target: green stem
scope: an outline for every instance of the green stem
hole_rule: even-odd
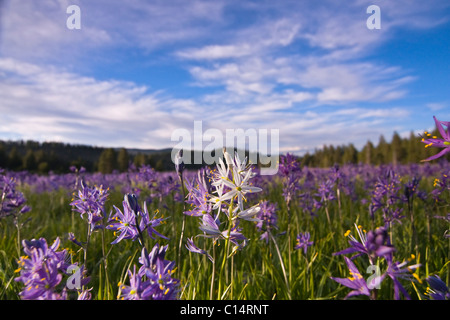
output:
[[[233,216],[232,217],[233,209],[233,199],[231,199],[229,207],[228,220],[228,225],[227,236],[225,240],[225,248],[222,260],[221,267],[219,275],[219,285],[218,296],[218,300],[220,300],[222,291],[223,277],[223,273],[228,256],[229,246],[230,241],[229,240],[231,232],[231,230],[233,222],[232,220]]]
[[[182,226],[179,244],[178,249],[178,261],[177,265],[180,266],[181,260],[181,251],[183,240],[185,228],[186,219],[186,215],[184,213],[186,210],[186,204],[185,199],[186,201],[186,196],[185,192],[183,175],[181,173],[179,176],[183,197],[183,211],[182,216],[183,214]]]
[[[287,277],[285,268],[280,251],[276,241],[270,231],[269,234],[269,235],[272,240],[274,243],[278,256],[282,269],[287,289],[288,298],[291,300],[292,299],[291,295],[289,282]]]
[[[291,258],[292,249],[291,232],[291,214],[290,201],[287,201],[288,219],[288,226],[287,230],[288,236],[288,260],[289,282],[291,282],[292,278],[292,272],[291,265],[292,267]]]
[[[89,223],[88,224],[88,230],[87,235],[86,246],[82,249],[84,249],[84,262],[85,268],[87,265],[87,251],[89,246],[91,234],[91,227]]]
[[[21,252],[21,241],[20,228],[19,224],[18,217],[14,218],[16,219],[15,223],[17,230],[17,249],[18,255],[20,258]]]
[[[107,257],[105,254],[105,229],[102,229],[102,253],[104,262],[105,280],[105,293],[107,293],[107,295],[106,299],[110,300],[109,299],[109,279],[107,269]]]
[[[210,288],[210,300],[214,299],[213,298],[214,291],[214,287],[216,267],[216,256],[215,243],[213,243],[213,253],[212,272]]]

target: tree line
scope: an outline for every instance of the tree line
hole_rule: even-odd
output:
[[[148,165],[158,171],[163,171],[174,170],[174,165],[171,159],[171,150],[138,150],[122,148],[106,148],[81,145],[74,145],[56,142],[47,142],[41,143],[34,141],[0,141],[0,168],[16,171],[22,171],[24,170],[35,173],[47,174],[50,171],[57,173],[67,173],[73,165],[78,168],[84,167],[87,172],[95,172],[110,173],[114,171],[123,172],[127,171],[133,164],[137,169],[143,165]],[[202,165],[191,165],[190,168],[200,168]]]
[[[81,145],[76,145],[54,142],[47,142],[41,143],[33,141],[0,141],[0,168],[16,171],[25,170],[31,172],[46,174],[50,171],[57,173],[69,172],[70,166],[83,167],[89,172],[95,172],[110,173],[114,171],[123,172],[128,170],[131,164],[138,168],[144,165],[149,165],[157,171],[165,171],[174,170],[174,165],[171,159],[171,150],[131,150],[124,148],[115,149]],[[425,144],[421,143],[421,137],[411,132],[409,137],[403,138],[395,131],[389,143],[381,134],[376,145],[370,139],[360,151],[352,144],[334,146],[326,144],[322,149],[317,149],[298,158],[302,166],[317,167],[329,167],[335,164],[356,164],[360,163],[373,165],[418,163],[439,151],[434,148],[424,148]],[[203,165],[191,165],[187,168],[196,169]],[[436,129],[430,134],[439,136]],[[445,157],[450,161],[450,156]]]
[[[439,152],[439,149],[433,148],[425,148],[425,144],[421,142],[421,137],[411,132],[409,137],[403,138],[395,131],[389,143],[384,136],[380,135],[379,139],[376,145],[369,139],[360,151],[352,144],[335,146],[331,145],[325,145],[322,149],[317,149],[312,153],[307,153],[298,159],[302,165],[312,167],[329,167],[335,164],[357,164],[359,163],[373,165],[393,164],[394,165],[400,164],[417,163]],[[440,137],[436,128],[430,135]],[[445,159],[450,160],[449,155]]]

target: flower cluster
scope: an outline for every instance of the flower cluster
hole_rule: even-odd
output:
[[[24,197],[22,192],[16,190],[16,180],[12,177],[8,177],[2,174],[2,170],[0,168],[0,192],[1,196],[0,201],[0,218],[8,216],[12,216],[16,217],[20,214],[26,213],[32,209],[24,203],[27,201]]]
[[[389,169],[385,171],[384,175],[378,178],[375,184],[375,187],[372,193],[371,203],[369,208],[370,214],[373,220],[376,211],[382,208],[391,206],[401,199],[399,192],[401,189],[400,179],[399,175],[392,170]]]
[[[187,204],[191,205],[191,210],[185,211],[184,214],[191,216],[200,217],[204,214],[210,214],[212,210],[213,206],[212,202],[208,200],[210,200],[212,190],[209,181],[209,177],[210,173],[207,168],[202,168],[198,173],[196,177],[193,177],[192,181],[187,180],[185,184],[188,191],[186,202]]]
[[[283,180],[283,195],[287,204],[289,204],[293,200],[296,194],[299,189],[300,184],[298,183],[300,179],[301,169],[296,157],[288,153],[288,154],[280,156],[279,163],[279,171],[281,175],[284,179]]]
[[[166,260],[165,257],[168,246],[160,247],[157,243],[153,248],[149,254],[144,246],[139,259],[141,266],[137,272],[135,265],[133,271],[128,270],[129,279],[130,279],[129,285],[119,283],[120,292],[117,298],[124,300],[172,300],[176,299],[178,291],[179,283],[177,279],[172,278],[172,275],[175,271],[175,261]]]
[[[400,292],[406,299],[410,299],[409,295],[398,279],[404,279],[411,280],[415,279],[420,280],[414,270],[418,268],[421,264],[407,265],[415,258],[413,255],[406,261],[400,262],[393,260],[393,253],[395,249],[389,242],[389,238],[386,228],[380,227],[372,231],[367,232],[360,226],[355,225],[359,240],[352,236],[350,231],[345,232],[348,237],[351,247],[333,254],[334,255],[357,253],[351,258],[344,257],[347,265],[350,271],[351,277],[347,278],[331,278],[337,282],[352,289],[354,289],[345,297],[348,298],[355,295],[365,295],[371,297],[373,290],[378,288],[385,278],[389,278],[393,281],[394,297],[396,300],[400,299]],[[378,272],[376,276],[369,283],[364,280],[353,262],[358,256],[367,256],[371,268],[379,271],[379,264],[375,259],[381,259],[386,262],[387,266],[384,273]]]
[[[64,300],[68,298],[67,286],[62,285],[63,276],[69,274],[69,268],[68,255],[66,250],[58,251],[60,243],[60,238],[56,239],[53,244],[49,247],[46,240],[43,237],[38,240],[34,239],[30,241],[25,240],[22,242],[25,255],[18,260],[19,268],[15,271],[20,273],[19,277],[15,278],[15,281],[23,283],[25,287],[19,294],[23,300]],[[80,277],[80,285],[79,290],[89,282],[90,278],[85,276],[85,271],[83,265],[79,273]],[[90,294],[88,290],[79,291],[79,299],[90,299]]]
[[[70,205],[74,207],[73,211],[79,212],[81,217],[84,218],[84,215],[87,215],[87,219],[89,224],[90,224],[91,230],[95,230],[99,228],[103,228],[103,226],[97,224],[103,219],[104,211],[104,206],[108,196],[108,189],[103,189],[103,186],[97,187],[98,186],[90,187],[85,185],[82,180],[81,184],[81,188],[78,192],[78,194],[74,194],[74,197]]]
[[[443,196],[449,189],[450,191],[450,171],[449,173],[448,171],[441,174],[440,178],[435,178],[435,179],[433,184],[434,188],[430,193],[430,194],[432,198],[436,203],[440,203],[444,201]]]
[[[308,247],[312,246],[315,243],[312,241],[310,241],[310,233],[308,232],[304,232],[306,233],[300,233],[297,235],[296,242],[296,246],[293,248],[297,250],[299,249],[303,249],[304,254],[306,254],[308,249]]]
[[[274,229],[278,229],[277,222],[278,218],[276,213],[277,209],[277,205],[266,200],[260,203],[260,210],[256,217],[260,220],[256,225],[257,229],[262,232],[260,240],[265,240],[267,244],[270,238],[269,233]]]
[[[127,194],[124,196],[123,207],[123,212],[114,205],[115,213],[112,217],[110,214],[106,228],[112,230],[117,237],[111,244],[115,244],[125,239],[129,239],[133,240],[139,239],[142,243],[142,233],[146,231],[149,237],[155,239],[154,235],[158,236],[165,239],[169,239],[155,230],[155,228],[163,223],[168,218],[156,218],[157,211],[151,218],[147,208],[146,202],[144,202],[143,209],[139,206],[137,197],[133,194]]]

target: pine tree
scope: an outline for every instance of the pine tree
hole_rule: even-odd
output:
[[[138,153],[134,158],[133,162],[136,167],[138,168],[146,164],[146,158],[145,154],[141,153]]]
[[[21,170],[22,168],[22,158],[17,150],[17,148],[15,147],[13,147],[10,152],[8,156],[8,169],[13,170]]]
[[[117,169],[117,156],[115,151],[111,148],[106,148],[101,154],[98,161],[98,170],[103,173],[110,173],[114,170]]]
[[[37,163],[35,155],[32,149],[28,149],[23,159],[23,168],[28,171],[35,171],[37,168]]]
[[[374,154],[375,148],[372,142],[369,140],[363,148],[362,150],[359,154],[358,161],[365,164],[369,165],[373,163]]]
[[[119,152],[117,158],[117,163],[119,171],[124,172],[128,170],[129,164],[129,156],[127,151],[125,148],[121,148]]]
[[[8,165],[8,157],[4,147],[2,146],[4,145],[0,145],[0,168],[6,168]]]
[[[358,152],[356,148],[355,148],[353,144],[350,144],[344,148],[344,151],[342,157],[342,164],[356,164],[358,159]]]
[[[397,132],[394,132],[392,140],[390,147],[391,153],[392,158],[391,159],[393,165],[396,166],[399,162],[403,162],[404,155],[404,151],[401,137],[399,135]]]
[[[375,149],[375,163],[373,164],[379,165],[387,163],[388,161],[389,146],[386,141],[383,135],[380,135],[378,144],[376,148]]]

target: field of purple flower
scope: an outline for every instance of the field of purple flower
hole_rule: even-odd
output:
[[[182,162],[177,163],[173,172],[160,173],[147,166],[131,168],[125,173],[91,174],[75,168],[68,174],[42,176],[23,172],[1,172],[0,243],[0,299],[151,299],[210,299],[295,300],[318,299],[449,299],[450,261],[450,216],[448,212],[450,184],[450,164],[444,161],[392,166],[346,165],[323,169],[300,167],[294,156],[281,155],[278,174],[271,176],[258,175],[258,170],[237,155],[233,157],[225,151],[224,159],[213,168],[205,168],[195,172],[184,170]],[[425,144],[436,143],[437,138],[423,139]],[[448,144],[441,143],[440,147],[448,151]]]

